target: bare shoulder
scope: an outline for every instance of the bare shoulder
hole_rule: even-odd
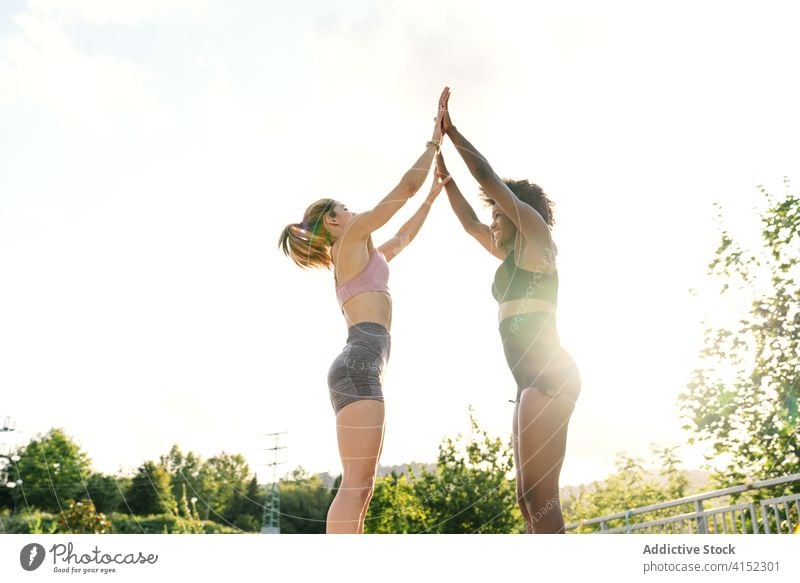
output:
[[[550,273],[557,271],[556,259],[558,252],[555,244],[551,238],[548,242],[537,240],[525,242],[516,263],[522,268],[528,271]]]

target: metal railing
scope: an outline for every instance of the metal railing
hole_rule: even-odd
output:
[[[746,492],[800,481],[800,473],[786,476],[689,496],[679,499],[577,522],[566,526],[567,531],[585,532],[610,533],[707,534],[763,533],[791,533],[800,522],[800,493],[760,501],[758,510],[755,501],[709,508],[703,506],[713,500]],[[679,514],[641,520],[648,514],[666,514],[671,510]],[[623,526],[611,526],[623,522]]]
[[[800,522],[800,494],[793,494],[777,498],[773,498],[761,501],[761,510],[763,521],[764,533],[783,533],[783,525],[787,526],[790,533]]]

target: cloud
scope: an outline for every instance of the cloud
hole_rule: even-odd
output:
[[[201,20],[207,17],[211,0],[138,0],[134,2],[124,2],[104,0],[72,0],[65,2],[58,0],[29,0],[30,11],[38,16],[53,17],[67,21],[83,21],[93,24],[121,24],[135,26],[147,22],[178,17],[185,19]]]
[[[87,55],[78,51],[57,21],[39,12],[18,14],[14,19],[20,31],[7,38],[0,48],[0,86],[5,88],[0,98],[5,103],[28,108],[40,108],[56,116],[60,122],[68,126],[80,128],[81,132],[107,132],[114,119],[120,116],[132,116],[137,127],[146,127],[163,114],[154,95],[153,79],[139,67],[107,55]]]

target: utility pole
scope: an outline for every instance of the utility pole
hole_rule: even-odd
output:
[[[285,462],[278,460],[279,451],[287,448],[280,444],[281,437],[288,432],[284,432],[264,434],[264,436],[272,440],[272,447],[265,448],[265,451],[273,453],[272,457],[272,461],[264,465],[272,468],[272,483],[268,488],[262,518],[261,534],[280,534],[280,495],[277,474],[277,467]]]
[[[2,427],[0,427],[0,432],[9,432],[15,430],[15,423],[9,416],[4,417]]]

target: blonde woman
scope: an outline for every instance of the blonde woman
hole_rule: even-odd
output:
[[[373,491],[376,470],[381,450],[384,428],[383,373],[390,355],[392,307],[388,284],[389,270],[388,263],[415,238],[444,183],[435,178],[428,197],[418,210],[399,230],[396,235],[378,247],[373,244],[372,233],[384,225],[423,185],[442,137],[440,113],[431,138],[421,156],[405,174],[395,188],[372,209],[361,213],[353,213],[341,202],[331,199],[318,200],[306,209],[302,222],[288,225],[280,236],[279,247],[302,268],[320,267],[333,269],[338,301],[348,329],[347,343],[330,367],[328,378],[330,398],[336,417],[337,440],[343,468],[342,482],[327,514],[326,533],[362,533],[366,513]]]

